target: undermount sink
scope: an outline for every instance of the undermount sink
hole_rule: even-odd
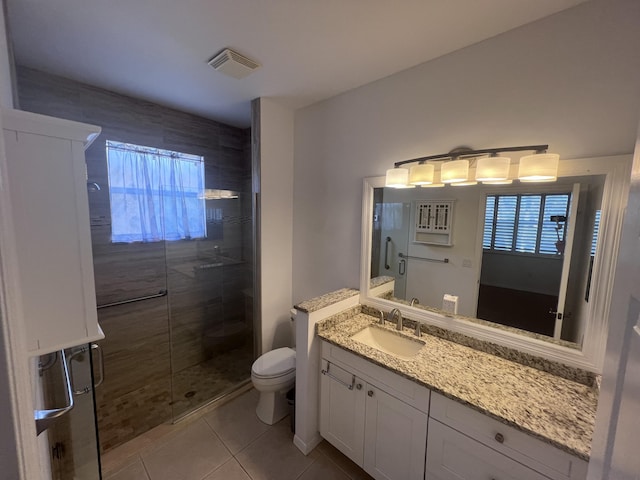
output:
[[[423,341],[416,339],[412,339],[388,330],[374,326],[369,326],[350,337],[352,339],[385,353],[393,355],[401,359],[409,360],[415,357],[425,345]]]

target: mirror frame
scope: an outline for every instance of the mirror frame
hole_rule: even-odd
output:
[[[374,188],[384,187],[385,177],[369,177],[364,179],[363,188],[360,281],[360,303],[387,311],[399,307],[403,316],[423,323],[440,327],[484,341],[490,342],[570,366],[597,373],[602,373],[609,323],[608,318],[623,217],[629,190],[632,155],[626,155],[560,160],[558,177],[567,177],[591,175],[606,175],[602,198],[599,249],[594,261],[591,285],[589,311],[581,349],[577,349],[468,321],[464,319],[428,311],[389,300],[373,296],[370,289],[373,206]],[[517,178],[517,165],[511,165],[510,178]]]

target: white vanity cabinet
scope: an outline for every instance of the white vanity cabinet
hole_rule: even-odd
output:
[[[426,479],[449,480],[476,479],[481,478],[501,480],[581,480],[586,478],[587,462],[557,448],[547,443],[506,425],[470,408],[436,393],[432,393],[431,401],[426,468]]]
[[[12,220],[16,245],[16,258],[9,259],[18,275],[9,280],[10,294],[14,296],[24,318],[29,354],[39,355],[104,338],[97,321],[84,150],[101,131],[98,127],[16,110],[4,109],[1,114],[7,165],[6,178],[10,196]]]
[[[410,381],[397,376],[356,356],[323,342],[323,357],[321,364],[320,435],[341,451],[376,479],[393,480],[416,480],[424,478],[424,462],[427,432],[429,391]]]

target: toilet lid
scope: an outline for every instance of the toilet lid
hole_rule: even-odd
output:
[[[288,347],[283,347],[268,352],[259,357],[252,365],[252,372],[258,376],[267,377],[280,376],[295,370],[295,350]]]

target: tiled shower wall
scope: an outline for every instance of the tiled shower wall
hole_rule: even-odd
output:
[[[171,372],[187,368],[206,358],[208,345],[202,339],[205,332],[214,331],[223,325],[252,322],[245,316],[252,286],[252,244],[250,142],[249,130],[230,126],[158,105],[20,66],[17,71],[20,109],[102,126],[102,133],[86,153],[89,180],[100,184],[101,190],[89,194],[97,301],[99,305],[168,290],[170,296],[99,310],[99,321],[106,335],[103,345],[105,364],[105,382],[96,392],[101,447],[104,452],[171,418],[176,413],[171,390]],[[216,207],[224,211],[224,238],[171,242],[116,244],[110,242],[110,214],[105,140],[114,140],[204,156],[205,162],[205,184],[207,188],[233,190],[242,193],[239,200],[217,201]],[[234,261],[196,278],[195,266],[208,263],[219,252]]]

